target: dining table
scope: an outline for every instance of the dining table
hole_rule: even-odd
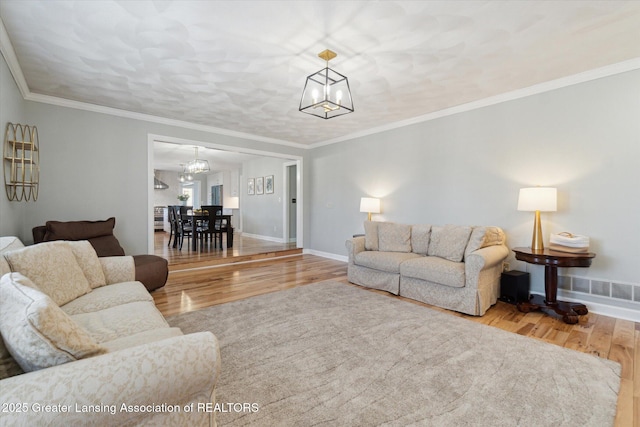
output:
[[[193,230],[191,242],[192,242],[192,250],[197,252],[198,246],[198,233],[196,233],[196,225],[198,221],[202,221],[209,218],[209,214],[205,211],[188,211],[186,215],[193,224]],[[226,242],[226,249],[232,248],[233,244],[233,228],[231,225],[231,219],[232,215],[223,214],[221,215],[217,215],[216,217],[226,221],[226,233],[227,237]]]

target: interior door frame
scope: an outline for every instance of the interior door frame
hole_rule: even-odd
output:
[[[299,226],[302,220],[301,217],[301,210],[299,206],[302,196],[301,188],[297,186],[301,179],[299,170],[301,166],[298,161],[292,161],[283,163],[283,210],[283,239],[286,244],[290,241],[289,226],[290,219],[289,208],[289,199],[293,196],[289,193],[290,181],[288,168],[292,166],[296,166],[296,246],[298,248],[304,247],[300,241]]]
[[[297,198],[296,205],[297,228],[296,232],[297,248],[303,248],[303,232],[304,228],[303,219],[303,157],[299,156],[227,145],[219,144],[203,141],[185,139],[162,135],[152,134],[147,134],[147,156],[148,162],[147,166],[148,188],[148,212],[153,212],[154,202],[153,182],[154,172],[154,155],[153,150],[155,142],[169,143],[193,146],[199,146],[240,153],[271,157],[289,160],[289,164],[296,164],[297,168]],[[154,224],[152,215],[148,215],[148,250],[150,254],[154,254]],[[288,233],[288,226],[285,230],[283,227],[283,241]],[[288,206],[283,196],[283,206]],[[243,188],[240,182],[239,188]],[[243,194],[241,194],[241,201],[243,198]]]

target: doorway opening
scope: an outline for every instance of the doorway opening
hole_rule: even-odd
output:
[[[297,229],[298,219],[297,215],[298,207],[298,167],[297,162],[288,162],[284,164],[284,192],[283,190],[284,197],[283,210],[284,208],[283,222],[284,238],[285,242],[293,243],[297,243]]]
[[[282,183],[287,185],[278,201],[282,206],[282,219],[283,223],[282,234],[273,241],[282,243],[295,242],[296,248],[303,249],[303,205],[302,201],[303,177],[302,168],[304,159],[300,156],[263,151],[240,147],[222,145],[207,142],[181,139],[167,136],[148,134],[148,157],[149,195],[148,199],[149,211],[153,212],[154,200],[153,179],[154,165],[154,147],[159,146],[165,147],[174,146],[198,146],[217,151],[233,154],[248,155],[260,157],[281,159],[284,166]],[[265,195],[259,199],[247,190],[247,181],[259,178],[260,172],[255,177],[245,175],[241,169],[236,178],[231,180],[232,187],[227,188],[225,192],[231,197],[238,197],[238,207],[233,209],[233,215],[244,235],[246,231],[243,226],[245,218],[243,211],[247,197],[253,197],[257,200],[269,201]],[[218,195],[214,183],[203,181],[203,190],[208,186],[209,191],[202,194],[202,201],[198,200],[198,207],[208,196],[213,201]],[[153,218],[150,214],[148,229],[148,243],[149,253],[154,253]],[[221,184],[220,187],[220,204],[224,206],[224,198]],[[190,199],[195,202],[198,197],[194,194]],[[266,171],[263,176],[270,177]],[[194,193],[199,193],[196,188]],[[252,237],[249,232],[248,237]]]

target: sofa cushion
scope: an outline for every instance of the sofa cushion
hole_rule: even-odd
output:
[[[369,221],[364,221],[365,239],[365,250],[371,251],[375,251],[379,250],[379,241],[378,228],[379,222]]]
[[[105,342],[101,344],[104,347],[110,352],[158,341],[177,336],[183,335],[182,331],[179,328],[173,327],[171,328],[158,328],[119,338],[112,341]]]
[[[67,303],[78,297],[91,291],[89,284],[70,247],[64,242],[48,242],[4,253],[4,257],[8,262],[13,272],[18,272],[29,278],[36,286],[40,290],[49,296],[59,306]]]
[[[65,241],[64,243],[71,249],[91,288],[96,288],[106,285],[106,281],[102,266],[95,250],[91,244],[88,241],[85,240],[81,241]]]
[[[355,257],[354,263],[360,266],[391,273],[400,273],[400,264],[405,261],[413,258],[420,257],[420,255],[409,252],[393,252],[371,251],[365,251],[357,254]]]
[[[95,312],[123,304],[139,301],[153,302],[153,298],[141,283],[132,281],[133,282],[124,282],[110,285],[98,288],[62,306],[62,310],[69,315]]]
[[[491,226],[478,226],[474,227],[465,251],[465,256],[479,249],[486,247],[502,244],[504,241],[504,232],[499,227]]]
[[[89,332],[94,339],[99,343],[110,341],[126,336],[157,328],[166,328],[170,326],[155,306],[153,302],[147,301],[137,301],[115,306],[94,312],[77,314],[70,316],[73,320]]]
[[[0,278],[0,330],[9,351],[24,371],[29,372],[105,353],[106,349],[98,345],[89,334],[75,323],[46,295],[35,288],[28,278],[18,273],[9,273]]]
[[[4,340],[0,335],[0,380],[24,373],[24,370],[22,369],[11,355],[5,345]]]
[[[101,257],[99,258],[105,277],[107,284],[113,284],[122,282],[135,281],[135,262],[132,256],[114,256],[110,257]]]
[[[429,244],[431,231],[431,225],[413,225],[411,228],[411,242],[412,252],[420,254],[427,255],[428,251]]]
[[[445,225],[444,227],[438,226],[432,227],[430,241],[428,251],[428,256],[435,256],[455,262],[461,262],[463,258],[473,227],[467,226]]]
[[[2,254],[6,252],[18,249],[25,247],[20,240],[16,237],[12,236],[7,236],[5,237],[0,237],[0,277],[7,273],[11,272],[10,267],[6,260]]]
[[[0,380],[13,376],[18,375],[24,372],[10,354],[5,345],[4,342],[0,334]],[[14,236],[4,236],[0,238],[0,277],[11,272],[10,267],[3,255],[4,252],[6,252],[24,247],[20,239]]]
[[[66,222],[56,221],[46,221],[46,232],[44,236],[44,241],[65,240],[77,241],[78,240],[88,240],[94,248],[99,256],[117,256],[126,255],[118,240],[113,234],[113,230],[115,226],[115,217],[102,221],[70,221]]]
[[[414,278],[452,287],[465,287],[465,264],[461,262],[454,262],[439,257],[427,256],[408,260],[400,265],[400,270],[401,276]]]
[[[386,222],[381,222],[378,226],[379,246],[378,250],[388,252],[411,252],[411,226],[409,225]]]

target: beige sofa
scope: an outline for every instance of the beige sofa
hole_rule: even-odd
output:
[[[4,405],[0,415],[0,425],[23,426],[46,425],[170,425],[215,426],[214,413],[198,409],[198,404],[215,403],[214,392],[220,369],[220,357],[216,337],[208,332],[185,335],[177,328],[171,328],[156,307],[150,294],[140,282],[134,281],[135,269],[132,257],[123,256],[98,258],[89,242],[51,242],[25,247],[16,237],[0,237],[0,401]]]
[[[348,253],[348,278],[351,283],[382,290],[433,305],[473,315],[483,315],[490,306],[495,304],[499,295],[500,279],[504,261],[509,254],[503,231],[497,227],[409,225],[386,222],[367,222],[365,224],[365,235],[355,237],[346,242]]]

